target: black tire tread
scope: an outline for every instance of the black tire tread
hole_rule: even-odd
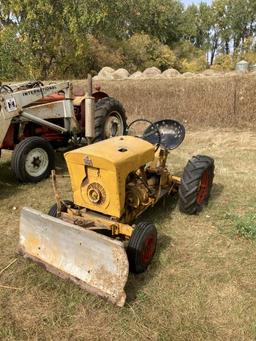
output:
[[[189,214],[196,214],[202,210],[203,206],[207,204],[209,199],[213,181],[214,175],[214,161],[211,157],[204,155],[198,155],[189,160],[184,169],[184,171],[179,189],[179,207],[181,212]],[[208,195],[202,206],[197,203],[197,195],[202,175],[207,169],[209,169],[210,175],[210,180],[208,190]]]
[[[138,251],[140,250],[140,246],[142,242],[144,237],[148,232],[150,229],[156,236],[156,240],[157,238],[157,231],[155,225],[151,223],[145,222],[139,222],[135,227],[127,248],[127,254],[129,262],[130,271],[134,273],[140,273],[145,271],[150,262],[146,265],[143,266],[139,263],[138,258]]]
[[[100,141],[104,139],[104,123],[107,116],[111,111],[117,111],[121,116],[123,120],[124,128],[124,132],[125,134],[127,123],[126,124],[127,119],[125,114],[125,110],[123,106],[119,101],[112,97],[104,97],[97,102],[95,108],[95,135],[94,142],[96,142]]]

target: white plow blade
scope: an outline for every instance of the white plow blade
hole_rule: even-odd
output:
[[[70,279],[83,288],[94,294],[102,296],[118,306],[123,306],[126,298],[124,287],[127,281],[129,269],[127,256],[123,244],[120,242],[94,232],[49,216],[30,208],[23,208],[21,213],[19,251],[24,257],[27,257],[43,265],[49,271],[65,279]]]

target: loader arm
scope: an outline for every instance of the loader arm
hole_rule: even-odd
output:
[[[62,117],[71,119],[71,124],[65,124],[68,130],[77,125],[74,118],[74,110],[72,100],[73,100],[72,87],[71,83],[67,81],[68,82],[64,82],[18,91],[0,93],[0,149],[8,130],[14,118],[21,118],[27,114],[24,113],[32,114],[35,118],[39,115],[39,119],[49,119],[45,113],[49,112],[62,112]],[[57,93],[62,93],[63,97],[51,104],[39,104],[44,102],[48,96],[50,96]],[[48,125],[46,121],[41,121],[40,124],[42,124]]]
[[[29,105],[39,100],[56,93],[63,92],[65,99],[72,99],[72,87],[69,81],[53,84],[47,85],[35,88],[9,93],[10,97],[14,97],[15,100],[17,105],[17,109],[20,110],[24,107]]]

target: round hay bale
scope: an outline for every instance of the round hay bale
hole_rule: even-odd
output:
[[[201,73],[205,76],[215,76],[216,74],[217,73],[213,70],[209,69],[204,71]]]
[[[119,69],[115,71],[111,74],[113,77],[113,79],[127,79],[129,77],[129,73],[126,69],[122,68]]]
[[[113,80],[114,78],[113,79],[113,74],[106,74],[103,76],[98,76],[98,80]]]
[[[147,78],[152,78],[156,76],[161,74],[161,72],[158,68],[154,67],[150,67],[150,68],[145,69],[143,73],[143,76]]]
[[[181,75],[184,77],[188,77],[186,78],[193,77],[196,75],[194,73],[190,72],[186,72]]]
[[[177,70],[173,68],[172,68],[165,70],[162,74],[163,77],[168,78],[176,77],[180,75],[180,72]]]
[[[156,79],[166,79],[166,77],[161,74],[157,74],[159,75],[155,75],[154,77],[151,78]]]
[[[130,78],[128,79],[138,79],[143,77],[143,75],[141,71],[137,71],[128,77]]]
[[[111,78],[111,76],[114,72],[115,70],[113,68],[109,67],[103,67],[98,74],[99,79],[109,79],[113,79],[113,77]]]
[[[95,80],[100,80],[99,76],[97,75],[95,75],[95,77],[94,75],[92,79]]]
[[[238,75],[237,74],[235,70],[231,71],[229,71],[225,73],[225,75],[234,76]]]
[[[198,73],[194,74],[195,77],[202,78],[207,77],[202,73]]]

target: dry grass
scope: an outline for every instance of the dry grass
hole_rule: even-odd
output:
[[[109,305],[102,300],[83,291],[74,285],[55,277],[34,264],[19,257],[15,263],[0,275],[0,285],[22,288],[18,290],[0,287],[0,339],[7,340],[45,339],[100,340],[104,339],[125,340],[250,340],[256,339],[256,265],[256,244],[235,235],[233,221],[229,218],[231,214],[242,215],[255,208],[256,177],[255,173],[256,161],[255,155],[256,141],[256,133],[242,131],[215,130],[189,131],[185,141],[179,149],[171,152],[169,165],[178,173],[190,156],[196,153],[204,153],[214,156],[216,163],[216,174],[211,203],[199,216],[188,216],[180,214],[174,200],[167,202],[165,208],[162,203],[149,212],[145,218],[156,223],[160,235],[157,253],[147,273],[137,276],[130,275],[126,290],[128,295],[127,305],[122,309]],[[53,200],[50,179],[35,185],[18,185],[10,173],[9,153],[4,152],[0,164],[1,207],[0,214],[1,237],[0,242],[0,271],[14,258],[18,239],[19,210],[24,206],[30,206],[46,212]],[[68,179],[64,178],[60,181],[64,197],[70,197]]]
[[[141,117],[152,119],[161,119],[167,117],[175,118],[185,123],[187,126],[195,128],[221,127],[256,128],[256,102],[255,98],[256,76],[255,74],[241,76],[203,77],[187,78],[179,77],[171,79],[135,80],[111,81],[97,81],[97,84],[102,84],[102,89],[122,102],[126,109],[129,119]],[[85,87],[85,81],[74,81],[76,91]]]

